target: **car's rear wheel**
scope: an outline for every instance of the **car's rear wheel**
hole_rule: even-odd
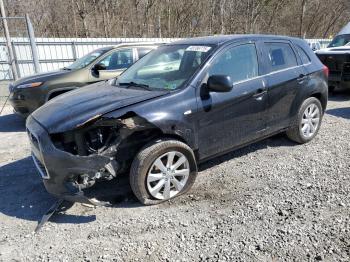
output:
[[[314,97],[310,97],[304,101],[299,110],[297,118],[294,124],[287,132],[287,136],[292,140],[299,143],[305,143],[311,141],[317,134],[320,128],[321,123],[323,115],[323,111],[322,106],[319,100]]]
[[[196,161],[192,150],[185,144],[179,141],[170,139],[166,139],[150,143],[143,148],[136,156],[132,164],[130,172],[130,181],[131,187],[135,195],[142,203],[147,205],[156,204],[176,197],[188,191],[194,183],[197,173]]]

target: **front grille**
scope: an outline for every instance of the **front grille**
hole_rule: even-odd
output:
[[[16,107],[17,112],[18,112],[22,114],[28,114],[29,112],[29,110],[27,108],[23,107]]]
[[[42,178],[47,179],[49,179],[49,175],[45,167],[37,158],[34,154],[32,154],[32,158],[34,163],[40,174]]]
[[[322,63],[328,67],[330,71],[330,73],[335,72],[342,72],[344,64],[345,63],[350,62],[350,56],[347,54],[326,54],[320,54],[318,56]]]
[[[50,177],[48,172],[44,164],[37,158],[33,152],[32,153],[32,158],[34,163],[40,174],[42,178],[47,179],[51,178]],[[38,138],[28,129],[27,128],[27,133],[33,147],[32,152],[33,150],[39,154],[41,154],[41,149]]]
[[[346,81],[350,81],[350,63],[348,62],[347,62],[343,64],[343,80]]]

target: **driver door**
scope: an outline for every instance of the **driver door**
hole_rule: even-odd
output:
[[[212,61],[201,86],[198,90],[198,96],[199,108],[198,117],[199,121],[198,126],[198,132],[199,152],[201,160],[224,152],[228,150],[253,140],[260,136],[265,131],[266,125],[265,120],[267,105],[267,91],[264,77],[259,74],[259,60],[255,43],[246,43],[232,46],[221,51]],[[207,79],[213,75],[226,75],[230,76],[233,83],[233,87],[231,91],[223,93],[205,91]]]
[[[135,57],[133,48],[126,48],[122,49],[115,50],[108,54],[104,57],[98,61],[91,67],[91,71],[89,79],[90,84],[91,83],[106,80],[117,77],[125,70],[134,63]],[[97,64],[101,64],[107,69],[101,70],[97,70],[93,67]]]

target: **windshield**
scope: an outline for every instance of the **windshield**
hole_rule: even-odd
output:
[[[99,57],[104,54],[109,50],[107,49],[102,49],[100,50],[96,50],[92,52],[91,52],[84,56],[78,59],[73,63],[65,68],[69,69],[80,69],[85,67],[90,64]]]
[[[149,87],[151,89],[164,89],[173,90],[181,88],[186,81],[192,76],[213,50],[213,46],[205,45],[167,45],[159,47],[157,50],[151,52],[136,63],[118,77],[116,84],[121,86],[129,84],[129,85]]]
[[[338,47],[343,46],[349,43],[350,41],[350,34],[346,34],[348,35],[339,35],[335,37],[329,45],[328,47]]]

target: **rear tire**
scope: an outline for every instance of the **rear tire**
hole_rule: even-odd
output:
[[[152,205],[160,203],[181,195],[185,193],[191,188],[195,181],[197,174],[197,167],[194,154],[190,147],[179,141],[171,139],[160,139],[162,140],[153,141],[142,148],[133,161],[130,171],[130,184],[133,192],[140,202],[146,205]]]
[[[323,113],[322,105],[318,99],[314,97],[310,97],[303,102],[300,108],[296,119],[293,125],[286,133],[288,138],[296,142],[301,144],[306,143],[312,140],[317,134],[319,130],[322,121]]]

